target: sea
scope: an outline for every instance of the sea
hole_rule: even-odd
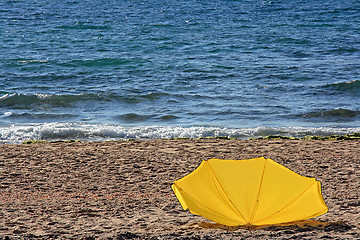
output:
[[[94,141],[137,139],[190,138],[226,136],[243,139],[272,135],[294,136],[343,134],[360,132],[360,1],[354,0],[110,0],[0,0],[0,144],[20,143],[26,140],[46,140],[50,141],[71,139]]]

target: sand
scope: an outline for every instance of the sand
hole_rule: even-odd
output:
[[[258,140],[188,139],[190,140],[157,140],[137,141],[56,143],[40,143],[28,145],[0,145],[0,237],[45,239],[49,238],[66,239],[353,239],[360,238],[360,141]],[[171,189],[172,182],[190,173],[204,160],[212,158],[233,159],[247,159],[261,156],[268,157],[304,176],[313,177],[322,182],[322,191],[324,199],[329,208],[328,212],[315,220],[337,223],[324,228],[302,227],[271,228],[255,230],[240,229],[233,231],[200,227],[201,223],[210,221],[182,209]]]

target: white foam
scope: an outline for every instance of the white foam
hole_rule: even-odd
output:
[[[323,136],[336,134],[340,135],[349,133],[360,132],[360,128],[355,128],[307,127],[271,127],[239,128],[210,127],[200,126],[185,127],[177,126],[141,126],[133,127],[105,124],[89,124],[67,123],[41,123],[37,124],[5,125],[0,126],[0,143],[20,143],[27,140],[53,140],[78,139],[88,141],[120,140],[123,139],[158,139],[185,138],[214,137],[225,136],[243,139],[247,139],[251,137],[258,137],[270,135],[296,136],[300,137],[308,135],[316,135]]]
[[[6,93],[8,94],[4,94],[3,96],[0,96],[0,100],[6,99],[10,97],[12,97],[17,95],[19,95],[14,93],[12,94]]]

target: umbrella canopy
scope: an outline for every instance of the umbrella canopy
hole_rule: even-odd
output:
[[[270,159],[260,158],[244,160],[230,160],[212,159],[202,162],[198,168],[188,175],[181,179],[174,182],[172,188],[184,210],[189,209],[190,212],[204,217],[215,222],[229,226],[248,225],[267,225],[284,223],[303,220],[318,216],[327,212],[327,207],[323,200],[321,193],[321,184],[313,178],[303,177]]]

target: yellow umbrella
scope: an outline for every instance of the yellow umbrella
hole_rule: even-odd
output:
[[[172,188],[184,210],[189,209],[193,214],[200,215],[208,219],[221,224],[229,226],[248,225],[267,225],[284,223],[304,220],[318,216],[327,212],[327,207],[323,200],[321,193],[321,184],[313,178],[303,177],[270,159],[261,158],[243,160],[230,160],[212,159],[202,162],[198,168],[188,175],[181,179],[174,182]]]

